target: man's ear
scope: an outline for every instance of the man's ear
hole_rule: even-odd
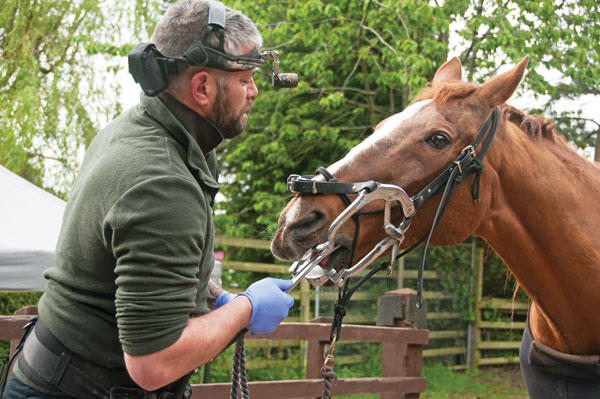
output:
[[[214,80],[208,72],[204,71],[199,71],[193,75],[188,84],[187,91],[188,96],[197,106],[202,107],[208,106],[210,103],[210,96],[212,88],[210,84],[214,85]]]

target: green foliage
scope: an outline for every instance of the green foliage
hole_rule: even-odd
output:
[[[330,164],[367,136],[379,121],[405,107],[410,99],[433,75],[435,68],[445,60],[446,44],[440,40],[440,34],[448,31],[448,22],[439,8],[430,6],[428,1],[329,1],[285,2],[276,8],[269,2],[263,0],[252,2],[231,3],[255,20],[264,36],[265,48],[276,48],[281,54],[281,70],[299,73],[300,79],[299,88],[275,91],[270,88],[270,76],[261,74],[256,79],[260,91],[245,134],[221,147],[219,153],[225,174],[230,182],[221,191],[228,200],[219,205],[226,214],[218,216],[218,225],[222,234],[253,237],[273,233],[277,216],[287,199],[285,180],[290,173],[312,173],[318,166]]]
[[[5,291],[0,293],[0,315],[12,315],[16,311],[26,306],[32,305],[36,305],[42,293],[40,292],[9,292]]]
[[[472,268],[473,255],[472,248],[469,244],[468,246],[447,248],[439,247],[430,250],[428,263],[430,266],[430,270],[434,270],[440,273],[444,276],[440,281],[441,289],[442,292],[454,294],[455,298],[451,300],[451,304],[444,304],[451,307],[444,309],[438,309],[441,311],[459,311],[461,315],[461,324],[464,326],[475,321],[475,316],[473,312],[473,307],[475,300],[473,293]],[[436,311],[433,309],[428,309],[428,311]]]
[[[501,66],[514,64],[527,54],[531,56],[525,80],[525,90],[531,90],[536,98],[543,96],[545,102],[541,109],[531,111],[554,116],[561,132],[580,147],[594,146],[596,133],[600,132],[600,120],[596,115],[584,117],[581,113],[580,105],[587,97],[600,95],[597,82],[600,78],[600,50],[597,45],[600,38],[600,4],[594,0],[582,0],[558,3],[552,0],[514,0],[503,2],[496,0],[485,0],[480,2],[468,2],[464,1],[450,2],[445,6],[462,28],[458,32],[462,42],[460,58],[466,68],[469,78],[475,77],[482,81]],[[574,99],[569,105],[564,102],[559,106],[559,99]]]
[[[25,178],[63,197],[68,193],[81,159],[81,152],[90,142],[101,126],[121,111],[120,105],[114,101],[119,88],[115,79],[119,58],[125,56],[131,47],[130,43],[121,44],[122,28],[133,24],[134,20],[144,21],[149,15],[154,19],[157,15],[148,10],[158,10],[154,1],[120,2],[112,0],[107,2],[54,0],[41,2],[36,1],[8,0],[3,2],[0,14],[0,163]]]
[[[506,267],[502,260],[495,254],[491,248],[481,240],[478,242],[485,248],[484,259],[483,291],[485,296],[491,297],[511,299],[514,297],[515,301],[528,302],[529,299],[523,290],[519,289],[515,278]]]
[[[13,315],[15,311],[29,305],[35,305],[37,304],[42,293],[40,292],[5,292],[0,292],[0,315]],[[2,340],[4,341],[0,341],[0,356],[4,356],[8,355],[10,346],[10,341]],[[4,363],[7,359],[0,359],[0,364]]]

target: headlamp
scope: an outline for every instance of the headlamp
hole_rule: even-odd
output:
[[[230,72],[241,71],[257,68],[266,63],[266,59],[273,59],[273,67],[269,66],[273,73],[273,87],[296,87],[298,82],[298,74],[279,74],[278,51],[271,51],[261,54],[256,47],[248,53],[243,55],[232,55],[225,52],[224,45],[225,19],[225,7],[222,3],[214,1],[210,5],[207,28],[203,35],[202,39],[191,46],[182,57],[172,57],[162,54],[152,43],[139,43],[128,55],[129,70],[135,81],[139,84],[146,95],[155,96],[167,88],[169,75],[176,75],[182,72],[189,66],[203,66]],[[219,36],[219,43],[217,47],[210,45],[207,40],[209,35],[214,32]]]

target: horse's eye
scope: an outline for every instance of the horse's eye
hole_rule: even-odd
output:
[[[433,148],[439,150],[443,149],[449,145],[449,139],[447,135],[443,133],[439,132],[437,132],[428,137],[425,141],[425,142]]]

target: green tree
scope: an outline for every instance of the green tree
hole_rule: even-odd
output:
[[[269,88],[269,76],[257,80],[261,92],[251,113],[247,131],[243,136],[222,146],[219,153],[227,183],[221,190],[226,200],[219,205],[224,214],[217,219],[222,233],[243,236],[271,235],[277,216],[287,199],[285,180],[290,173],[312,173],[316,167],[332,163],[369,134],[380,120],[403,109],[446,59],[449,52],[458,53],[470,80],[484,81],[505,65],[512,65],[526,55],[531,55],[529,70],[521,90],[544,100],[542,108],[524,110],[554,116],[560,129],[568,139],[581,146],[592,145],[600,120],[582,115],[575,100],[567,108],[558,108],[559,100],[567,98],[577,100],[587,95],[598,95],[597,83],[600,79],[599,34],[600,11],[597,1],[583,0],[557,2],[550,0],[454,0],[434,2],[426,1],[374,1],[310,0],[299,2],[257,0],[251,3],[239,1],[227,3],[243,11],[257,22],[265,40],[265,48],[281,51],[281,70],[299,73],[300,83],[297,89],[276,91]]]
[[[264,49],[278,49],[281,54],[281,70],[298,73],[301,81],[297,89],[270,90],[270,78],[265,67],[256,79],[260,91],[245,134],[221,147],[219,153],[227,183],[221,191],[227,199],[218,206],[226,213],[218,216],[221,231],[229,235],[254,236],[272,232],[278,215],[287,198],[285,179],[291,173],[312,173],[318,166],[330,164],[367,136],[382,119],[405,108],[412,96],[423,87],[446,57],[447,45],[442,39],[448,33],[448,23],[442,9],[429,5],[429,1],[382,1],[310,0],[303,2],[284,1],[277,4],[263,0],[232,3],[257,22],[265,40]]]
[[[131,25],[134,35],[140,34],[142,24],[156,7],[149,7],[146,0],[131,2],[81,0],[77,1],[58,0],[48,1],[26,0],[8,0],[3,2],[0,12],[0,163],[22,176],[63,196],[68,192],[80,160],[82,151],[96,134],[99,127],[121,110],[115,100],[117,85],[114,75],[118,57],[125,56],[131,44],[119,44],[122,34],[121,27]],[[98,64],[106,64],[105,70],[99,70]]]
[[[559,1],[553,0],[488,0],[470,1],[458,0],[447,2],[446,8],[452,22],[459,26],[457,32],[462,50],[460,58],[466,68],[468,77],[484,80],[504,65],[513,64],[526,55],[532,56],[521,92],[529,91],[541,100],[541,107],[527,111],[553,116],[562,134],[580,148],[596,146],[596,160],[600,160],[600,145],[596,145],[596,140],[600,140],[600,118],[596,115],[584,115],[580,106],[591,97],[600,95],[598,84],[600,80],[600,3],[594,0]]]

